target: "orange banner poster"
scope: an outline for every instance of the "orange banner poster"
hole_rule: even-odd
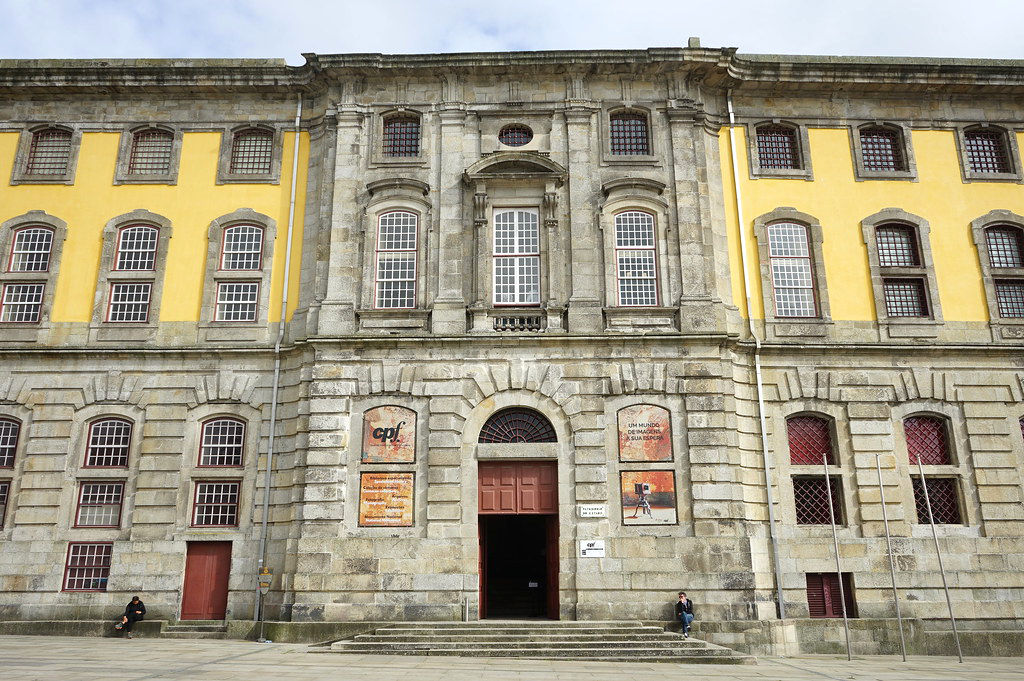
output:
[[[667,409],[654,405],[633,405],[619,410],[618,419],[619,461],[624,462],[665,462],[672,461],[672,447],[670,415]]]
[[[416,429],[416,413],[409,409],[397,406],[382,406],[365,411],[363,422],[363,443],[361,460],[365,463],[412,463],[415,459]]]
[[[414,497],[414,472],[406,473],[362,473],[360,480],[359,515],[359,527],[411,527],[414,523],[413,517]]]
[[[662,525],[677,524],[676,503],[675,476],[672,470],[658,470],[654,471],[621,471],[621,495],[623,525]]]

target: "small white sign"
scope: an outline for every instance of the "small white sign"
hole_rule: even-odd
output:
[[[578,504],[578,515],[582,518],[603,518],[607,517],[607,506],[604,504]]]
[[[579,555],[581,558],[588,557],[598,558],[599,557],[605,557],[605,540],[581,540],[579,543]]]

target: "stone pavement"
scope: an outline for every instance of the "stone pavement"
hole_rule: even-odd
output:
[[[893,656],[859,656],[851,662],[830,655],[793,658],[760,658],[757,666],[730,666],[659,663],[599,663],[472,658],[311,654],[305,644],[263,644],[241,641],[82,638],[30,636],[0,636],[0,681],[100,681],[184,680],[193,681],[318,681],[477,681],[481,679],[504,681],[610,681],[696,681],[700,679],[754,681],[1024,681],[1024,658],[971,658],[961,664],[949,657],[913,657],[905,664]]]

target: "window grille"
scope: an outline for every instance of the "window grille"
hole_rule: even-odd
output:
[[[389,157],[414,157],[419,155],[420,133],[420,121],[418,117],[412,116],[391,116],[384,120],[383,127],[383,155]]]
[[[8,419],[0,419],[0,468],[13,468],[20,432],[20,424],[16,421]]]
[[[121,323],[146,323],[148,319],[149,308],[152,290],[152,282],[145,282],[141,283],[112,283],[107,321]]]
[[[647,115],[640,113],[619,113],[610,115],[610,150],[613,155],[649,155],[650,151]]]
[[[3,298],[0,304],[0,322],[19,323],[37,323],[40,319],[41,309],[45,284],[40,283],[28,283],[24,284],[4,284],[3,289]]]
[[[792,223],[776,223],[768,226],[769,255],[776,313],[780,317],[817,317],[817,311],[812,262],[808,240],[807,227]]]
[[[1024,318],[1024,280],[1016,279],[1009,280],[995,280],[994,285],[1000,318]]]
[[[132,423],[126,420],[109,418],[95,421],[90,425],[85,464],[86,467],[127,467],[131,443]]]
[[[618,301],[620,306],[654,306],[658,304],[654,218],[651,214],[640,211],[626,211],[615,215],[617,276],[618,280]]]
[[[925,317],[929,316],[927,301],[927,297],[923,280],[919,279],[883,279],[883,291],[887,315],[891,317]]]
[[[880,267],[919,267],[920,263],[915,232],[912,227],[899,225],[889,225],[876,228],[876,241]]]
[[[924,415],[906,417],[903,423],[908,452],[909,464],[916,465],[919,461],[924,465],[946,465],[951,464],[951,458],[948,441],[947,426],[945,419]]]
[[[767,125],[756,128],[756,139],[758,154],[759,166],[764,169],[801,169],[801,164],[796,130],[792,127],[777,125]]]
[[[10,481],[0,481],[0,529],[3,528],[6,515],[6,509],[8,504],[8,500],[10,487]]]
[[[1007,226],[995,226],[985,230],[986,242],[991,268],[1024,268],[1024,236],[1019,228]]]
[[[810,415],[796,415],[786,420],[790,460],[791,465],[822,465],[826,460],[830,465],[836,463],[833,451],[830,422],[826,419]]]
[[[964,132],[964,138],[970,170],[977,173],[1009,173],[1013,172],[1009,157],[1005,136],[1001,131],[989,131],[976,130]]]
[[[193,526],[206,526],[233,527],[238,525],[238,514],[239,492],[240,482],[197,482],[193,512]]]
[[[376,307],[385,309],[408,308],[416,308],[417,246],[417,231],[418,219],[415,213],[403,211],[393,211],[380,215],[378,223],[376,266]]]
[[[28,227],[17,230],[14,237],[9,268],[10,272],[48,272],[53,239],[53,230],[42,227]]]
[[[234,174],[251,175],[264,175],[272,173],[272,168],[275,133],[270,130],[254,128],[236,132],[233,137],[229,172]]]
[[[254,322],[258,320],[260,282],[219,282],[217,286],[216,321],[233,322]]]
[[[838,573],[806,573],[806,587],[809,613],[809,617],[824,618],[843,617],[845,608],[847,617],[854,617],[856,611],[852,587],[852,581],[850,573],[842,573],[842,593],[845,597],[845,605],[842,598]]]
[[[174,137],[173,133],[167,131],[155,129],[149,129],[136,132],[132,138],[132,145],[129,163],[128,173],[132,175],[163,175],[169,173],[171,161]]]
[[[221,269],[233,271],[246,270],[260,270],[262,266],[262,253],[264,233],[263,228],[255,225],[236,225],[225,229],[223,235],[223,241]]]
[[[504,145],[512,147],[519,147],[528,144],[533,138],[533,132],[528,126],[517,124],[511,124],[503,127],[499,132],[498,139]]]
[[[860,130],[861,152],[864,170],[877,171],[906,171],[902,143],[902,135],[897,131],[889,128],[873,127]]]
[[[221,418],[207,421],[203,424],[201,448],[199,466],[242,466],[243,458],[245,435],[245,423],[236,419]]]
[[[63,589],[67,591],[106,591],[111,566],[112,548],[112,543],[69,543]]]
[[[540,271],[538,215],[536,211],[517,209],[495,212],[494,217],[494,299],[495,305],[537,305],[540,301]]]
[[[158,240],[158,232],[156,228],[144,225],[136,225],[122,228],[119,233],[117,248],[117,256],[114,269],[121,271],[149,271],[155,269],[156,255]]]
[[[793,478],[794,501],[796,513],[796,522],[800,525],[827,525],[831,524],[828,501],[828,487],[824,476],[801,476]],[[841,478],[837,476],[829,476],[829,482],[831,486],[831,496],[836,525],[844,525],[842,500]]]
[[[918,523],[923,524],[929,524],[928,507],[928,501],[930,503],[935,524],[962,524],[957,489],[957,482],[955,478],[925,476],[924,484],[918,475],[911,478]],[[925,486],[927,486],[928,498],[926,503],[925,494]]]
[[[515,407],[501,410],[490,417],[482,429],[478,441],[482,443],[548,443],[557,441],[557,437],[553,427],[548,419],[536,411]]]
[[[75,527],[119,527],[122,509],[124,482],[81,482]]]
[[[68,171],[72,142],[72,132],[60,129],[53,128],[39,131],[33,134],[27,160],[25,174],[30,175],[41,175],[58,176],[65,175]]]

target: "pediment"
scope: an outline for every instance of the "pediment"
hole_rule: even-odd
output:
[[[533,152],[498,152],[484,157],[466,169],[464,176],[467,183],[492,179],[515,180],[553,180],[560,185],[566,179],[566,169],[546,156]]]

